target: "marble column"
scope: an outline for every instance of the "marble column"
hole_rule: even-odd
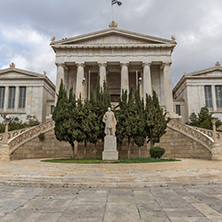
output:
[[[172,64],[168,63],[164,63],[163,66],[164,66],[163,70],[164,78],[164,96],[166,111],[170,113],[173,113],[173,102],[172,89],[171,74],[170,65]]]
[[[217,107],[216,98],[215,85],[212,85],[211,89],[212,93],[212,99],[213,111],[217,111]]]
[[[148,95],[152,96],[152,88],[151,73],[151,63],[143,63],[143,98],[146,99],[146,94],[148,94]]]
[[[57,95],[58,95],[61,82],[62,80],[64,85],[64,67],[65,67],[63,63],[59,63],[55,65],[57,65],[57,73],[56,86],[56,90],[55,103],[56,105],[57,99]]]
[[[5,87],[5,91],[4,104],[4,112],[6,112],[8,108],[8,103],[9,91],[9,87],[7,86]]]
[[[77,64],[77,68],[76,83],[76,96],[77,100],[79,98],[81,93],[82,93],[82,84],[84,76],[84,63],[79,63]]]
[[[19,88],[20,87],[16,86],[15,93],[15,101],[14,110],[17,111],[18,111],[19,103]]]
[[[101,86],[103,90],[103,83],[107,81],[106,68],[107,65],[104,63],[99,63],[98,66],[99,64],[99,68],[100,82],[100,88]]]
[[[121,63],[121,96],[122,94],[122,90],[124,90],[125,91],[126,89],[129,94],[129,75],[128,68],[129,64],[127,63]]]

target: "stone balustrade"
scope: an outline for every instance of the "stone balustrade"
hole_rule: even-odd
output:
[[[182,123],[173,119],[170,119],[172,120],[168,123],[168,127],[179,132],[192,139],[196,141],[202,145],[206,148],[211,152],[211,146],[213,145],[214,141],[208,134],[205,134],[209,132],[205,131],[206,133],[203,132],[196,128]],[[204,132],[204,129],[203,130]]]
[[[197,127],[192,127],[199,131],[211,137],[213,137],[213,131],[208,129],[201,128]],[[218,140],[222,140],[222,132],[217,132],[216,135]]]
[[[26,131],[27,129],[28,131],[28,128],[24,128],[22,129],[11,131],[8,132],[8,140],[9,140],[14,137]],[[1,133],[0,136],[0,142],[3,142],[4,134],[5,133]]]
[[[22,133],[12,138],[8,141],[9,149],[10,154],[16,150],[19,147],[23,144],[36,137],[41,133],[45,133],[54,128],[55,124],[54,125],[54,121],[51,120],[47,122],[37,126],[33,127],[29,129],[28,129]]]

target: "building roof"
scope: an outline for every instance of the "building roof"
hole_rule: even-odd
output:
[[[222,81],[222,67],[220,63],[218,62],[217,62],[214,67],[209,68],[193,72],[189,73],[184,72],[184,74],[176,85],[173,90],[173,94],[187,81],[185,80],[192,79],[221,79]]]
[[[15,76],[11,74],[14,73],[16,73],[16,80],[41,80],[45,81],[55,92],[55,86],[49,78],[47,77],[45,72],[42,74],[37,73],[21,69],[16,68],[14,64],[15,63],[11,63],[9,68],[4,69],[0,70],[0,80],[11,80],[9,79],[15,80]]]
[[[50,45],[51,45],[54,51],[58,48],[89,48],[93,47],[98,48],[105,47],[144,47],[168,47],[173,49],[176,45],[175,39],[172,35],[172,40],[169,40],[161,38],[151,36],[137,33],[120,29],[119,29],[114,25],[110,25],[110,28],[99,31],[86,34],[74,37],[69,38],[65,38],[56,42],[54,37]]]

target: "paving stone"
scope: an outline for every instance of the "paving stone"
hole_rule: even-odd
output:
[[[130,204],[126,204],[128,202],[125,202],[125,204],[114,203],[108,203],[106,209],[104,220],[104,222],[139,222],[140,220],[140,218],[138,210],[137,210],[135,205]]]
[[[65,214],[69,214],[74,216],[76,218],[96,218],[101,217],[101,220],[104,214],[105,209],[105,205],[103,204],[71,204],[67,210],[66,210]]]

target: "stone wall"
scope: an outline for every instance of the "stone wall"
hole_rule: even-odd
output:
[[[165,148],[166,152],[163,157],[168,158],[184,158],[205,159],[211,159],[211,152],[197,142],[189,138],[184,135],[173,130],[168,128],[166,133],[161,139],[160,143],[155,145]]]
[[[45,158],[71,158],[71,148],[69,144],[64,142],[60,142],[56,139],[54,134],[54,130],[45,133],[45,138],[43,142],[37,137],[21,146],[11,154],[11,160],[20,159]],[[211,153],[204,147],[198,143],[183,135],[175,131],[168,128],[166,134],[161,138],[161,142],[155,146],[160,146],[166,149],[165,158],[190,158],[207,159],[211,159]],[[77,158],[95,158],[93,157],[101,158],[103,149],[103,142],[101,141],[97,143],[96,150],[94,144],[88,144],[86,150],[84,144],[78,144]],[[125,140],[122,145],[123,146],[118,145],[119,155],[120,158],[127,158],[128,154],[128,147],[127,140]],[[132,158],[138,157],[139,151],[136,145],[135,146],[132,141],[130,145],[131,149],[130,156]],[[149,157],[149,144],[145,144],[140,150],[141,157]]]

